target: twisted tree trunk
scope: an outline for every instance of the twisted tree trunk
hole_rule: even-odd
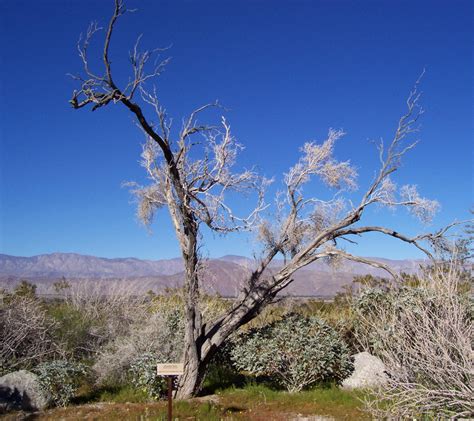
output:
[[[272,301],[276,293],[271,291],[271,285],[267,284],[267,288],[257,287],[251,288],[238,302],[234,307],[208,327],[202,324],[200,313],[196,310],[196,306],[186,304],[186,317],[184,363],[184,373],[180,379],[176,395],[177,399],[185,399],[194,396],[199,392],[210,362],[218,350],[222,346],[229,336],[241,326],[247,323],[258,315],[265,305]],[[191,295],[187,295],[187,300],[191,301]]]

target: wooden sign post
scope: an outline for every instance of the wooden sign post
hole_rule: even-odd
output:
[[[168,385],[168,421],[172,421],[172,401],[173,381],[173,377],[179,376],[183,374],[184,370],[184,365],[181,363],[169,363],[167,364],[157,364],[157,375],[167,377]]]

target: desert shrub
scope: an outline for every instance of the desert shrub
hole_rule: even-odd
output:
[[[96,318],[92,319],[89,315],[79,309],[72,307],[69,303],[62,301],[58,301],[49,304],[46,308],[48,315],[55,321],[52,333],[56,340],[61,346],[68,358],[76,359],[91,358],[102,343],[102,341],[95,335],[95,331],[100,330],[102,322]]]
[[[53,283],[53,288],[56,294],[57,294],[64,297],[67,293],[67,290],[71,288],[71,284],[65,279],[64,275],[61,279]]]
[[[13,292],[13,296],[18,297],[25,297],[32,298],[36,297],[36,295],[37,285],[31,283],[26,280],[22,280],[14,289]]]
[[[171,307],[153,308],[154,312],[146,315],[135,323],[129,325],[127,331],[108,343],[100,352],[93,368],[98,384],[124,384],[129,380],[130,368],[137,359],[144,355],[153,355],[154,363],[163,362],[180,361],[182,357],[184,333],[184,319],[180,310]]]
[[[289,297],[278,299],[278,302],[264,308],[262,312],[254,319],[247,324],[241,327],[240,331],[245,332],[255,328],[260,328],[285,317],[289,314],[295,313],[307,317],[318,317],[326,322],[337,331],[344,341],[350,348],[353,353],[358,352],[358,345],[353,336],[353,323],[354,319],[351,307],[348,301],[344,300],[325,301],[320,299],[306,299],[302,300]]]
[[[152,292],[148,293],[152,300],[151,309],[154,311],[169,313],[178,309],[183,309],[185,305],[184,300],[184,292],[183,288],[166,288],[163,294],[156,294]],[[232,302],[226,300],[217,295],[210,295],[202,292],[199,297],[199,307],[203,323],[208,323],[213,321],[216,319],[232,306]]]
[[[183,354],[184,328],[183,299],[182,290],[174,289],[159,295],[152,293],[143,296],[143,300],[134,296],[132,301],[125,301],[129,307],[135,301],[136,309],[128,318],[124,318],[120,330],[116,330],[116,335],[100,349],[93,367],[99,385],[123,385],[130,381],[130,374],[136,376],[136,371],[129,369],[139,361],[140,366],[144,367],[144,361],[153,361],[154,366],[159,362],[172,362],[181,361]],[[202,295],[200,305],[204,321],[217,317],[230,303],[217,297]],[[137,387],[141,387],[149,381],[145,369],[139,380],[133,380]],[[150,373],[155,371],[155,367]]]
[[[23,283],[21,287],[12,293],[4,292],[0,304],[0,373],[22,369],[29,369],[40,363],[63,355],[62,349],[53,336],[53,332],[56,326],[54,321],[48,317],[44,304],[34,295],[34,289]]]
[[[299,391],[318,382],[332,381],[339,382],[351,372],[352,366],[348,349],[335,330],[318,317],[306,317],[296,314],[290,314],[284,318],[261,328],[254,329],[237,337],[231,351],[231,358],[237,368],[257,376],[268,376],[291,392]]]
[[[41,386],[51,397],[53,403],[57,406],[66,406],[74,396],[79,386],[82,379],[86,374],[86,366],[82,364],[65,360],[59,360],[55,361],[47,362],[41,364],[33,370],[38,375]]]
[[[136,358],[131,362],[129,371],[131,383],[133,387],[145,393],[150,398],[158,399],[166,390],[165,378],[157,376],[156,371],[157,357],[151,353],[146,353]]]
[[[395,311],[397,306],[396,299],[400,299],[400,302],[405,301],[401,298],[412,293],[409,289],[404,288],[398,290],[397,296],[391,291],[386,291],[376,287],[361,291],[358,297],[353,299],[352,306],[354,317],[354,321],[353,325],[355,338],[358,343],[360,350],[364,350],[377,355],[377,349],[380,345],[380,332],[373,329],[373,323],[375,323],[378,316],[378,310],[383,308],[386,311]],[[386,325],[387,333],[390,331],[391,327]]]
[[[98,350],[110,341],[127,333],[131,326],[141,320],[146,319],[150,306],[150,298],[138,292],[136,283],[128,283],[120,281],[109,281],[102,283],[84,281],[76,283],[69,288],[65,296],[65,302],[69,308],[81,313],[83,319],[88,321],[90,328],[91,346]]]
[[[354,317],[350,302],[352,295],[350,299],[336,299],[336,296],[333,302],[327,302],[319,300],[306,300],[298,305],[295,309],[295,311],[305,316],[316,316],[328,323],[332,328],[333,327],[349,348],[352,354],[359,352],[359,345],[354,336]]]
[[[62,299],[49,302],[44,306],[47,312],[48,317],[54,321],[53,335],[69,359],[95,359],[117,339],[128,335],[131,329],[147,319],[150,315],[151,301],[150,297],[135,291],[136,284],[117,281],[105,281],[101,283],[84,280],[67,286],[60,285],[61,289]]]
[[[388,386],[375,392],[375,399],[368,402],[368,406],[376,418],[390,417],[416,417],[420,415],[443,417],[468,417],[474,414],[473,400],[474,392],[472,374],[472,342],[474,338],[472,324],[472,302],[468,295],[460,294],[459,281],[466,274],[454,264],[449,267],[433,268],[417,281],[389,291],[371,290],[365,291],[353,305],[357,320],[358,332],[362,342],[383,360],[389,375]]]

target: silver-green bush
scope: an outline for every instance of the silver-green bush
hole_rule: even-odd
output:
[[[236,368],[257,376],[267,376],[284,387],[291,392],[296,392],[319,382],[330,381],[339,382],[350,374],[352,367],[348,348],[334,329],[322,320],[316,317],[306,317],[296,314],[291,314],[280,320],[260,328],[252,330],[236,338],[231,350],[231,358]]]
[[[164,393],[166,386],[164,378],[157,376],[156,368],[157,360],[158,360],[156,355],[152,353],[146,353],[136,358],[131,362],[129,371],[131,376],[131,382],[134,388],[138,389],[146,393],[150,398],[157,399]]]
[[[57,361],[45,362],[36,367],[34,371],[38,376],[41,387],[50,395],[54,405],[63,407],[67,405],[74,396],[80,384],[81,379],[86,375],[86,366],[82,364],[65,360],[59,360]]]

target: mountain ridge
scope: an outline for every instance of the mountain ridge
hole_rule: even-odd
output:
[[[155,260],[146,260],[133,257],[127,258],[106,258],[75,253],[61,253],[57,252],[27,257],[0,254],[0,285],[6,288],[11,288],[23,279],[35,282],[44,293],[57,279],[66,278],[70,283],[102,280],[104,285],[109,285],[111,281],[134,283],[138,291],[146,288],[159,292],[166,288],[183,286],[184,268],[182,259],[178,258]],[[294,282],[284,291],[287,295],[310,296],[332,296],[344,286],[351,283],[354,276],[368,274],[387,277],[385,271],[355,262],[344,260],[339,268],[334,268],[322,261],[315,262],[299,270],[294,276]],[[255,260],[243,256],[233,255],[225,255],[218,258],[204,259],[202,282],[205,292],[227,296],[235,296],[255,265]],[[381,258],[373,258],[390,266],[394,271],[415,273],[424,261],[411,259],[397,260]],[[283,260],[275,260],[268,270],[269,274],[283,265]]]

